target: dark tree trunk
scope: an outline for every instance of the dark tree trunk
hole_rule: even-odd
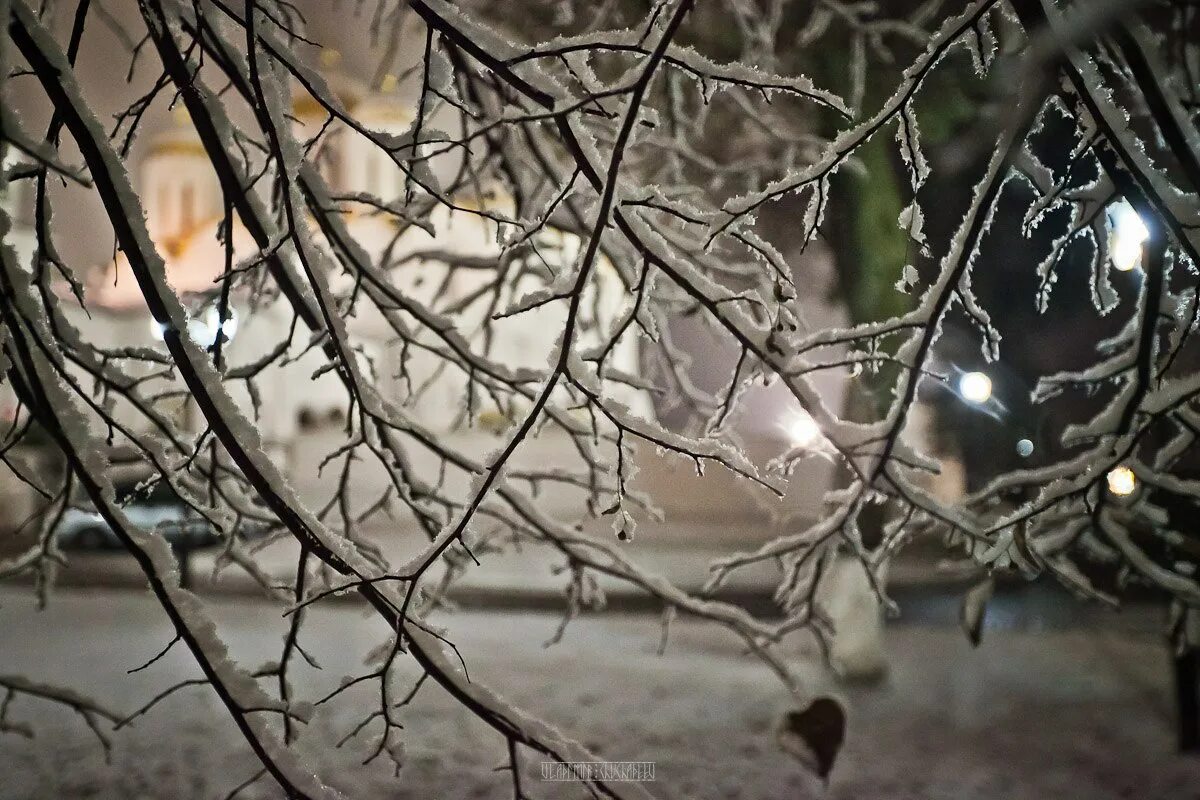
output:
[[[1200,753],[1200,648],[1189,646],[1184,649],[1173,653],[1173,663],[1176,693],[1179,745],[1181,752],[1190,753]]]

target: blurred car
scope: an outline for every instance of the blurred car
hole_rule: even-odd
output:
[[[132,523],[143,530],[160,534],[174,547],[193,549],[217,544],[219,540],[211,525],[183,502],[166,481],[161,480],[146,488],[140,488],[140,482],[118,483],[115,487],[117,500]],[[110,549],[122,547],[121,541],[97,511],[69,508],[64,514],[57,527],[55,534],[60,545],[69,549]]]

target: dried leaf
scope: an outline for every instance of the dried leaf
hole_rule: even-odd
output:
[[[781,719],[777,733],[777,740],[781,748],[815,771],[823,780],[828,778],[844,740],[845,726],[845,713],[840,703],[830,697],[818,697],[803,711],[790,711]]]

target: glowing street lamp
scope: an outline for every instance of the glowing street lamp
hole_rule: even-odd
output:
[[[794,447],[804,448],[809,447],[818,442],[823,437],[820,428],[809,414],[801,412],[792,416],[785,424],[785,430]]]
[[[1137,487],[1137,479],[1134,472],[1128,466],[1119,466],[1108,472],[1106,479],[1108,491],[1112,494],[1119,497],[1127,497],[1134,493]]]
[[[214,342],[215,332],[211,330],[205,320],[193,317],[188,320],[187,327],[188,334],[194,342],[206,347],[210,346]]]
[[[959,379],[958,384],[959,393],[964,400],[974,404],[984,404],[992,397],[992,381],[987,374],[977,371],[965,372]]]
[[[227,342],[231,342],[236,334],[239,326],[239,319],[235,309],[231,306],[225,309],[226,316],[221,320],[219,309],[215,306],[209,306],[201,317],[192,317],[187,320],[187,332],[195,342],[206,347],[211,347],[216,341],[219,329]],[[157,341],[163,341],[167,326],[151,318],[150,329],[152,337]]]
[[[1144,222],[1132,207],[1124,200],[1111,205],[1108,209],[1110,227],[1109,246],[1109,253],[1113,266],[1120,271],[1131,271],[1140,264],[1144,243],[1149,239],[1150,233]]]
[[[220,320],[220,309],[215,305],[208,308],[205,315],[205,322],[208,333],[209,344],[216,342],[218,327],[227,341],[232,341],[238,329],[238,317],[234,308],[230,306],[225,308],[225,318]]]

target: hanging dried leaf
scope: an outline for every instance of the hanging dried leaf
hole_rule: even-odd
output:
[[[818,697],[804,710],[787,712],[780,722],[777,734],[777,740],[781,748],[815,771],[823,780],[828,778],[844,740],[845,726],[845,713],[840,703],[830,697]]]

